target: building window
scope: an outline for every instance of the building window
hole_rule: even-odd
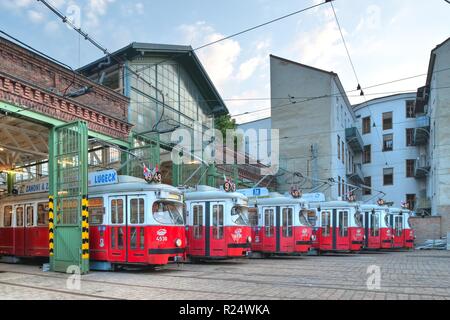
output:
[[[407,159],[406,162],[406,177],[414,177],[415,164],[415,160],[413,159]]]
[[[343,177],[342,179],[342,196],[345,197],[346,193],[345,191],[346,189],[345,181]]]
[[[342,163],[345,164],[345,145],[343,140],[342,142],[342,153],[341,151],[342,155]]]
[[[338,196],[341,197],[341,178],[342,177],[338,176]]]
[[[413,128],[407,128],[406,131],[406,146],[414,146],[414,133],[415,129]]]
[[[366,145],[365,147],[364,145],[363,156],[363,160],[362,158],[363,164],[366,164],[371,163],[371,145]]]
[[[364,180],[364,184],[366,187],[370,187],[368,188],[363,188],[363,195],[371,195],[372,193],[371,189],[368,189],[371,188],[372,186],[371,181],[371,177],[365,177]]]
[[[383,170],[383,185],[387,186],[388,185],[393,185],[394,181],[394,175],[393,168],[386,168],[384,169]]]
[[[393,134],[386,134],[388,135],[383,135],[383,152],[389,151],[393,151]]]
[[[406,103],[406,118],[415,118],[415,100],[407,100]]]
[[[363,134],[367,134],[371,132],[371,121],[370,117],[366,117],[362,119],[362,132]]]
[[[341,145],[340,141],[340,137],[338,134],[337,139],[337,147],[338,155],[338,159],[340,159],[340,143]]]
[[[414,210],[415,208],[416,199],[416,195],[414,194],[406,194],[406,202],[408,205],[408,209],[410,210]]]
[[[389,130],[393,128],[393,113],[391,112],[385,112],[387,113],[383,113],[382,116],[383,130]]]

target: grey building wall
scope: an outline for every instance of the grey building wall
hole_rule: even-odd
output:
[[[303,179],[299,177],[294,177],[288,172],[278,178],[280,192],[288,191],[293,182],[300,184],[302,189],[307,192],[323,184],[315,180],[325,180],[332,178],[336,180],[340,177],[347,182],[347,168],[351,167],[348,162],[348,158],[352,159],[356,156],[347,157],[349,151],[345,139],[345,129],[353,126],[355,120],[354,114],[337,75],[333,73],[318,69],[274,56],[270,56],[272,129],[279,129],[280,142],[279,146],[281,167],[291,172],[298,172],[313,179]],[[343,188],[336,184],[331,187],[318,190],[325,193],[327,199],[336,199]],[[338,134],[342,140],[345,156],[345,162],[339,157],[337,143]],[[347,185],[344,190],[349,191]]]
[[[442,235],[446,235],[450,230],[450,124],[450,70],[448,69],[450,65],[450,39],[447,40],[434,49],[431,54],[429,73],[427,84],[429,86],[428,111],[430,118],[430,141],[428,151],[431,166],[428,183],[433,215],[442,215]]]

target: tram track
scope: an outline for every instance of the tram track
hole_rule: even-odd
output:
[[[279,294],[275,297],[271,295],[255,294],[243,294],[235,292],[231,293],[225,292],[219,292],[215,290],[183,289],[185,288],[171,288],[139,284],[127,282],[118,282],[89,279],[84,278],[80,282],[101,284],[114,286],[143,288],[147,289],[206,294],[218,294],[234,296],[241,296],[246,299],[250,298],[263,299],[273,298],[286,299],[292,299],[292,296],[284,296]],[[275,283],[279,286],[283,287],[332,290],[341,290],[365,293],[369,292],[391,294],[403,294],[428,297],[433,297],[448,298],[450,295],[436,293],[430,294],[426,293],[400,292],[389,290],[378,290],[370,291],[358,285],[340,284],[337,283],[329,285],[305,283],[293,283],[292,280],[288,282],[286,281]],[[157,276],[168,278],[179,278],[194,279],[212,281],[219,281],[238,282],[259,285],[273,285],[274,281],[260,280],[252,280],[246,279],[249,275],[245,273],[237,273],[245,278],[211,278],[203,276],[181,275],[159,275]],[[75,293],[56,289],[31,286],[0,281],[0,282],[9,285],[14,285],[21,286],[53,292],[61,292],[67,294],[73,294]],[[446,289],[449,287],[423,286],[383,286],[382,288],[394,289],[403,288],[426,289]],[[28,272],[6,271],[10,273],[61,279],[66,280],[67,278],[63,276],[45,275]],[[76,295],[96,298],[120,300],[120,298],[89,294],[76,293]],[[236,273],[229,272],[231,275]]]
[[[118,298],[100,295],[89,294],[85,293],[80,293],[72,291],[69,291],[52,288],[48,288],[29,285],[14,283],[13,283],[6,281],[0,281],[0,284],[10,286],[36,290],[49,292],[54,293],[59,293],[74,296],[86,297],[98,299],[109,300],[124,300]]]

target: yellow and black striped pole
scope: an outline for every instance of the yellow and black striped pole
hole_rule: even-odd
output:
[[[82,252],[82,259],[89,259],[89,223],[88,202],[88,197],[83,195],[82,200],[82,248],[81,246]]]
[[[53,196],[49,196],[48,210],[49,226],[49,255],[52,257],[54,254],[54,201]]]

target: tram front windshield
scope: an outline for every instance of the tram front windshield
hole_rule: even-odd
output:
[[[363,216],[359,210],[357,211],[356,212],[354,216],[355,220],[355,222],[357,227],[363,227]]]
[[[239,205],[235,205],[231,210],[231,219],[234,224],[239,225],[249,225],[248,212],[248,207],[243,206]]]
[[[316,216],[315,212],[313,210],[301,209],[299,213],[299,219],[301,224],[305,226],[311,226],[315,224],[315,220]],[[315,219],[313,224],[312,221],[309,220]]]
[[[182,204],[168,201],[155,201],[152,207],[153,216],[157,222],[167,225],[183,225],[184,223],[183,218],[181,213],[182,209]]]

